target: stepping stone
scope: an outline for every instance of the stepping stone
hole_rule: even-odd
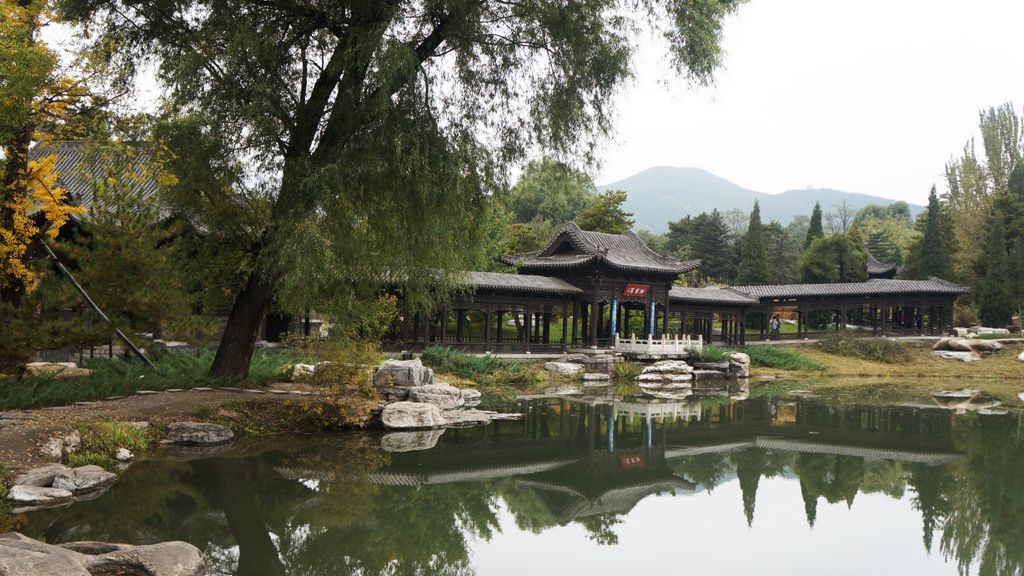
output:
[[[99,403],[95,401],[79,401],[74,403],[74,405],[82,407],[90,407],[98,405]]]
[[[191,391],[202,392],[206,392],[213,391],[213,388],[207,387],[196,387],[191,389],[193,390]]]
[[[236,387],[221,387],[221,390],[226,391],[238,393],[244,392],[244,389]]]
[[[250,389],[245,391],[252,394],[265,394],[265,391],[261,390],[253,389]]]
[[[273,394],[289,394],[289,391],[285,390],[275,389],[271,389],[269,392]]]
[[[178,388],[172,388],[170,389],[166,389],[165,392],[180,392],[184,391],[184,389]]]
[[[126,398],[128,396],[119,395],[115,395],[113,396],[109,396],[105,398],[105,400],[112,401]]]
[[[295,395],[307,396],[311,395],[311,392],[295,390],[289,392],[290,394]]]
[[[149,395],[158,394],[158,392],[157,391],[149,390],[139,390],[135,392],[135,395]]]

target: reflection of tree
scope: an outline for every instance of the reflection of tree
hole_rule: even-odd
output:
[[[914,464],[910,470],[910,482],[915,492],[913,503],[915,509],[921,512],[922,516],[923,540],[926,550],[930,553],[935,529],[940,526],[949,509],[949,502],[946,495],[954,481],[948,466],[928,466],[921,464]]]
[[[618,515],[613,513],[604,513],[602,514],[597,514],[578,519],[575,521],[585,528],[588,533],[588,538],[600,545],[614,545],[618,544],[618,535],[614,532],[613,527],[617,524],[621,522]]]
[[[721,454],[707,453],[684,458],[677,464],[672,467],[691,481],[700,485],[710,492],[726,478],[731,470],[730,462],[727,457]]]
[[[496,486],[496,492],[501,496],[509,511],[514,517],[517,527],[521,530],[529,531],[535,534],[539,534],[545,529],[557,525],[557,521],[550,509],[545,503],[539,490],[522,487],[514,481],[502,482]]]
[[[808,524],[813,527],[816,517],[817,497],[824,497],[829,504],[844,501],[851,507],[864,475],[863,459],[849,456],[801,453],[797,456],[794,466],[794,471],[799,476]]]
[[[742,494],[744,512],[749,526],[752,526],[754,514],[757,490],[760,477],[764,472],[767,459],[764,450],[754,449],[748,449],[732,455],[732,460],[736,467],[736,472]]]

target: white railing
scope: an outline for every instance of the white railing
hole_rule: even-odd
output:
[[[703,336],[694,339],[687,335],[680,336],[672,335],[666,335],[659,338],[649,337],[645,339],[638,338],[632,333],[631,338],[625,339],[615,335],[614,340],[614,349],[618,352],[628,352],[645,354],[666,355],[701,354],[703,349]]]

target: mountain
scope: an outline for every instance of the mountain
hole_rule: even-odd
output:
[[[620,189],[628,192],[625,209],[635,214],[635,230],[645,229],[658,233],[667,232],[667,223],[688,216],[711,211],[716,208],[721,212],[737,209],[749,214],[755,201],[759,201],[763,221],[777,220],[786,225],[797,215],[810,215],[814,202],[820,202],[824,213],[844,200],[852,207],[859,209],[869,204],[890,205],[894,200],[870,195],[823,188],[810,188],[771,194],[747,189],[700,168],[684,167],[653,167],[619,181],[597,187],[599,191]],[[911,213],[916,216],[924,207],[910,204]]]

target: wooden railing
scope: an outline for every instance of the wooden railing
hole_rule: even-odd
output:
[[[648,337],[647,339],[637,338],[634,333],[630,338],[626,339],[615,336],[614,341],[614,349],[618,352],[626,352],[646,354],[666,355],[701,354],[703,349],[703,335],[694,339],[687,335],[680,336],[672,335],[665,335],[660,338]]]

